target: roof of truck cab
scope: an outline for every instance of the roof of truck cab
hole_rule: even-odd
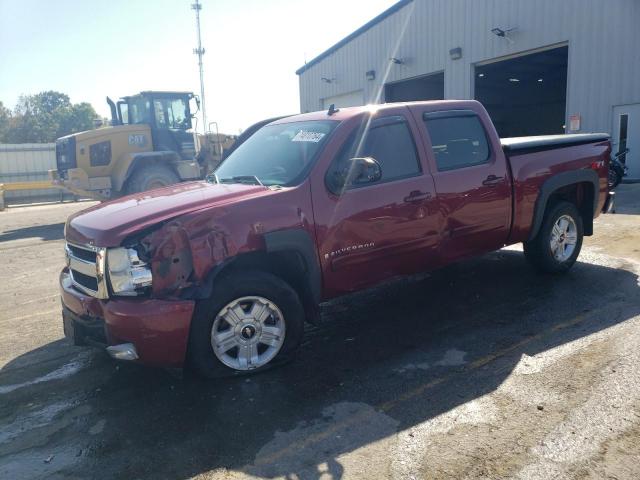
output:
[[[343,121],[365,113],[376,113],[403,106],[409,107],[418,106],[441,106],[443,110],[467,109],[474,105],[480,105],[476,100],[436,100],[432,101],[424,101],[372,104],[361,106],[339,108],[331,116],[328,109],[285,117],[271,123],[278,124],[305,121],[332,120],[339,121]]]

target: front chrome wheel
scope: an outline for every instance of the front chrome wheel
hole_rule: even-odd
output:
[[[281,311],[274,303],[265,298],[258,296],[246,296],[234,300],[223,307],[217,315],[213,323],[211,333],[211,344],[216,357],[225,365],[233,369],[243,371],[255,369],[263,366],[270,362],[279,352],[284,342],[285,336],[285,322]]]
[[[568,215],[562,215],[555,223],[551,231],[550,246],[553,257],[559,262],[563,262],[569,259],[573,255],[578,239],[577,226],[573,218]]]

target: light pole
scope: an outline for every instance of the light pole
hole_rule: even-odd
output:
[[[204,84],[203,67],[203,57],[205,50],[202,46],[201,40],[200,17],[200,11],[202,7],[198,0],[190,6],[196,13],[197,36],[198,44],[197,48],[193,49],[193,53],[198,56],[198,60],[200,80],[200,92],[203,127],[203,133],[206,132],[207,127],[206,108]]]

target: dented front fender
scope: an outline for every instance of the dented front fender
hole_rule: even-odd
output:
[[[152,290],[154,296],[159,297],[168,295],[190,286],[192,281],[193,261],[188,233],[181,225],[172,222],[151,234],[149,241],[152,253],[151,265],[153,277]]]
[[[213,277],[237,258],[248,253],[269,251],[265,238],[272,232],[278,232],[289,229],[304,230],[310,239],[314,238],[309,221],[311,208],[306,188],[301,187],[284,190],[270,191],[268,202],[264,194],[241,201],[218,205],[185,214],[163,223],[136,241],[146,253],[145,259],[151,266],[153,276],[152,293],[153,298],[203,298],[211,294]]]

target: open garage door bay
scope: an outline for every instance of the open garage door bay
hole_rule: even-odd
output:
[[[433,74],[425,75],[387,84],[385,86],[385,98],[386,102],[400,102],[430,100],[440,100],[444,99],[444,72],[440,72]]]
[[[475,66],[475,98],[483,104],[490,114],[501,137],[558,134],[565,133],[567,78],[568,46],[556,48],[481,65]]]

